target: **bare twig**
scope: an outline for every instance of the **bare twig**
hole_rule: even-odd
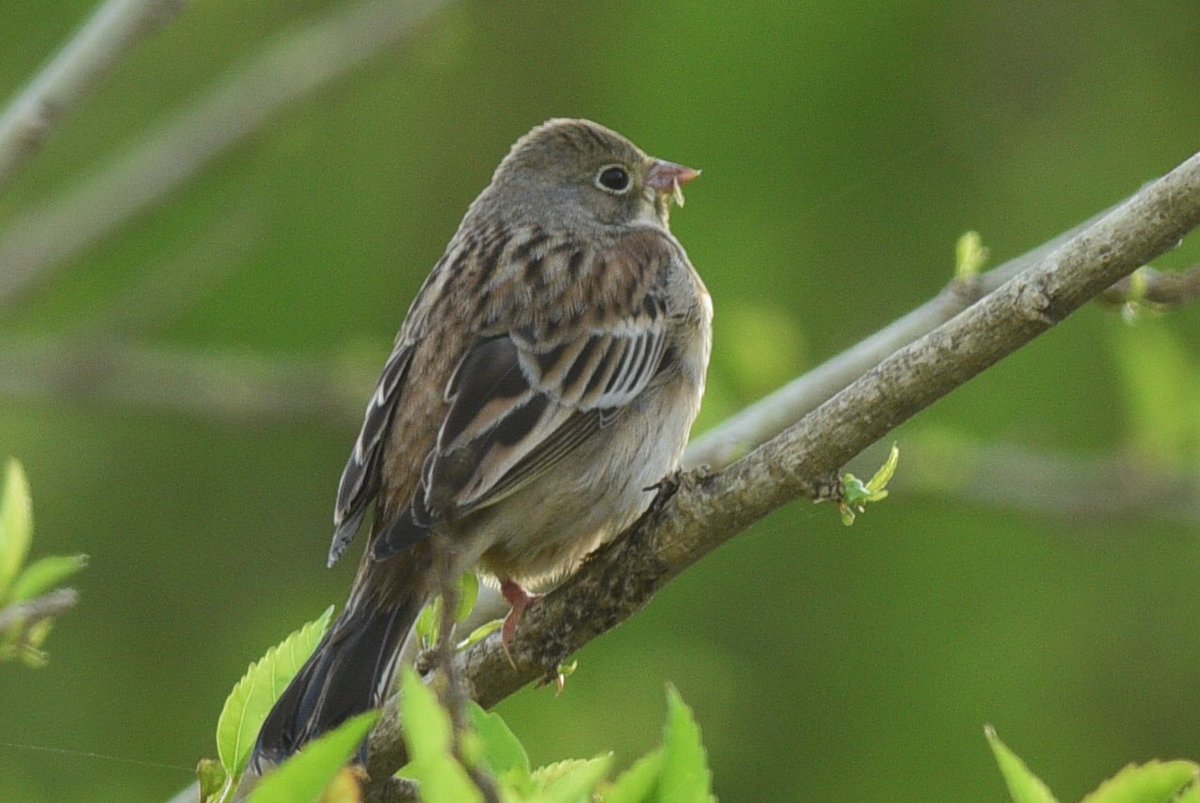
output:
[[[185,6],[185,0],[107,0],[11,103],[0,117],[0,191],[40,147],[63,117],[142,39],[164,26]]]
[[[486,803],[499,803],[499,796],[492,779],[483,771],[468,761],[463,736],[468,726],[466,707],[467,699],[460,667],[453,659],[456,640],[455,633],[460,602],[460,576],[454,570],[452,545],[448,540],[436,550],[439,557],[434,563],[441,597],[441,612],[438,630],[439,635],[434,650],[436,656],[435,669],[441,673],[444,684],[440,695],[442,704],[448,711],[451,721],[451,752],[464,767],[471,781],[479,791]],[[447,538],[446,534],[437,534],[435,538]]]
[[[234,74],[227,77],[189,109],[168,121],[140,144],[79,185],[67,195],[10,222],[0,239],[0,308],[37,283],[48,279],[69,260],[175,190],[211,161],[266,124],[283,109],[308,96],[328,82],[348,72],[384,48],[402,40],[448,0],[375,0],[339,10],[328,18],[286,36]]]
[[[1200,264],[1178,273],[1169,273],[1146,267],[1140,271],[1140,286],[1135,293],[1133,277],[1126,277],[1108,289],[1100,296],[1100,300],[1109,305],[1119,305],[1132,301],[1144,301],[1164,309],[1172,309],[1191,303],[1200,297]]]
[[[0,609],[0,637],[7,636],[11,629],[18,628],[23,632],[38,621],[56,617],[70,610],[78,601],[78,592],[70,587],[52,591],[41,596]]]
[[[1200,157],[1198,153],[942,326],[888,357],[804,418],[722,472],[685,475],[679,489],[613,543],[599,550],[572,576],[528,611],[510,647],[516,667],[511,666],[496,634],[458,655],[473,698],[488,708],[531,681],[545,678],[569,655],[639,610],[662,586],[718,546],[778,507],[800,497],[819,499],[836,490],[838,468],[902,422],[1044,332],[1118,280],[1173,247],[1200,222]],[[396,706],[387,706],[384,719],[371,738],[369,771],[372,778],[387,778],[405,762]]]

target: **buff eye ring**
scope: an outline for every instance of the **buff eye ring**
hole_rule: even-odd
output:
[[[626,168],[620,165],[609,165],[601,169],[597,175],[595,181],[597,187],[607,192],[615,194],[623,194],[629,190],[631,186],[630,175]]]

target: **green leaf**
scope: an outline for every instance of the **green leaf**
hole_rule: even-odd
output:
[[[201,759],[197,766],[196,773],[199,786],[199,797],[200,803],[207,803],[211,800],[219,800],[229,778],[225,770],[218,761],[211,759]]]
[[[402,680],[402,696],[401,705],[406,741],[410,758],[405,775],[421,783],[421,796],[424,803],[466,803],[482,801],[482,796],[451,751],[451,724],[449,715],[440,705],[433,691],[426,687],[411,668],[405,668]]]
[[[1200,766],[1190,761],[1151,761],[1141,765],[1128,765],[1083,799],[1082,803],[1168,803],[1182,789],[1197,778]]]
[[[466,621],[472,612],[477,602],[480,586],[478,576],[473,572],[467,572],[462,577],[460,583],[458,608],[456,612],[455,622],[460,624]]]
[[[360,781],[361,774],[355,767],[345,766],[338,772],[327,786],[321,796],[320,803],[363,803],[363,791]]]
[[[7,600],[12,583],[26,560],[32,535],[32,516],[30,494],[27,478],[18,460],[10,458],[5,467],[3,487],[0,491],[0,602]]]
[[[49,636],[54,623],[54,619],[48,618],[37,621],[24,630],[20,640],[20,656],[23,663],[30,668],[42,668],[48,663],[48,655],[40,649]]]
[[[566,680],[574,674],[578,668],[578,659],[572,659],[569,663],[559,663],[555,671],[555,681],[557,688],[556,695],[561,694],[565,686]]]
[[[1200,803],[1200,781],[1193,784],[1183,791],[1179,795],[1172,803]]]
[[[602,803],[650,803],[657,798],[651,797],[657,785],[660,776],[663,759],[663,751],[660,747],[637,761],[606,790],[601,795]]]
[[[457,649],[462,650],[482,641],[495,632],[502,628],[504,619],[497,619],[481,625],[474,630],[461,642],[457,645]]]
[[[1183,467],[1197,452],[1200,430],[1197,426],[1200,410],[1195,391],[1197,369],[1184,346],[1161,321],[1147,321],[1136,327],[1122,329],[1114,341],[1114,349],[1123,377],[1122,385],[1126,397],[1130,434],[1134,447],[1142,457],[1170,467]]]
[[[260,660],[252,664],[230,693],[218,720],[216,736],[219,760],[235,782],[240,779],[247,765],[259,730],[274,703],[311,654],[328,628],[333,610],[332,605],[317,619],[300,628],[275,647],[270,648]]]
[[[865,483],[849,472],[843,475],[843,492],[839,507],[843,522],[847,526],[852,525],[857,513],[864,512],[866,504],[879,502],[888,497],[887,486],[895,474],[899,456],[898,446],[894,443],[885,462],[875,473],[870,480]]]
[[[591,759],[583,759],[562,761],[540,768],[533,773],[533,779],[540,790],[527,798],[527,803],[587,803],[607,774],[612,763],[612,755],[608,754]]]
[[[898,445],[894,443],[885,462],[866,484],[866,489],[872,494],[885,494],[877,498],[883,499],[886,494],[885,489],[895,473],[898,464],[899,454]],[[876,501],[874,498],[866,501]]]
[[[87,566],[89,558],[86,554],[66,556],[53,556],[42,558],[27,566],[12,585],[11,594],[12,601],[17,602],[32,599],[53,589],[66,579]]]
[[[1049,789],[1033,774],[1019,757],[1015,754],[1000,740],[991,726],[986,726],[985,735],[991,746],[1014,803],[1058,803]]]
[[[278,768],[264,777],[250,797],[248,803],[316,803],[357,751],[378,720],[380,711],[372,710],[351,718],[334,730],[312,741]]]
[[[708,768],[706,754],[700,739],[700,732],[691,712],[673,686],[668,686],[668,715],[664,737],[663,756],[659,786],[659,800],[663,803],[694,803],[698,801],[714,800],[711,791],[711,774]]]
[[[416,621],[415,629],[421,649],[432,649],[437,643],[441,620],[442,598],[439,594],[429,603],[424,606]]]
[[[956,241],[955,256],[955,279],[959,281],[970,281],[977,277],[980,271],[986,262],[989,255],[989,250],[983,246],[981,237],[977,231],[967,231]]]
[[[492,775],[509,784],[519,793],[528,793],[532,788],[530,761],[523,746],[504,721],[498,714],[488,712],[472,701],[468,703],[468,712],[475,732],[482,746],[481,760]]]

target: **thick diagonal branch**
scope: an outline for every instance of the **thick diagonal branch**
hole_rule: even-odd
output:
[[[671,579],[768,513],[800,497],[821,498],[836,482],[836,472],[847,461],[907,419],[1044,332],[1135,269],[1172,248],[1200,222],[1200,157],[1198,153],[940,327],[896,352],[798,422],[717,475],[687,474],[676,492],[613,543],[599,551],[580,570],[528,612],[511,648],[516,668],[510,665],[496,635],[456,656],[475,700],[490,707],[525,685],[553,673],[562,660],[639,610]],[[371,739],[369,771],[372,778],[386,778],[403,764],[405,758],[400,725],[393,705]]]

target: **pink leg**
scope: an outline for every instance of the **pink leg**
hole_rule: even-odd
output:
[[[506,617],[501,630],[502,644],[504,650],[509,659],[510,664],[514,664],[508,647],[524,613],[529,606],[540,599],[539,595],[530,594],[518,584],[508,579],[503,579],[500,588],[503,597],[510,606],[510,612]]]

